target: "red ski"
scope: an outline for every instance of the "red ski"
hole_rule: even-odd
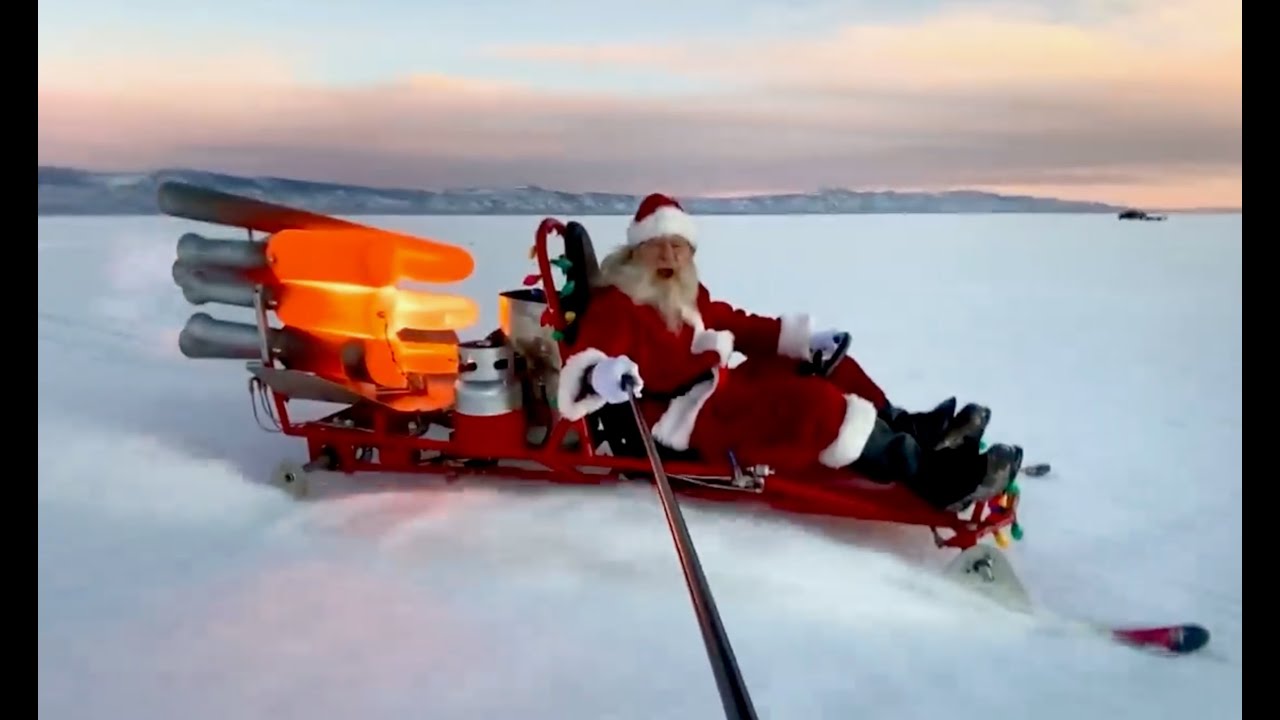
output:
[[[1196,624],[1177,624],[1175,625],[1108,630],[1110,636],[1118,642],[1140,648],[1180,655],[1194,652],[1204,647],[1210,639],[1210,632],[1203,626]]]
[[[968,548],[954,559],[943,572],[945,577],[971,589],[1013,611],[1028,614],[1040,613],[1006,557],[992,546],[981,544]],[[1130,647],[1173,655],[1185,655],[1199,650],[1209,643],[1210,633],[1205,627],[1194,623],[1139,627],[1118,628],[1057,616],[1058,620],[1069,626],[1106,637]]]

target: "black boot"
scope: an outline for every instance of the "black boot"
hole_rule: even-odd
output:
[[[971,441],[975,443],[981,440],[990,421],[991,412],[989,408],[974,403],[970,403],[965,405],[951,421],[935,449],[948,448],[958,448],[964,443]]]
[[[934,506],[952,511],[959,512],[972,503],[991,499],[1004,492],[1020,471],[1023,460],[1023,451],[1021,447],[1005,444],[992,445],[984,452],[978,452],[978,440],[966,439],[957,446],[935,451],[931,456],[926,487],[914,490]]]
[[[950,397],[926,413],[913,413],[889,404],[878,414],[892,430],[912,435],[923,448],[936,449],[956,447],[966,439],[977,440],[981,438],[990,419],[991,411],[987,408],[970,402],[956,414],[956,398]]]
[[[878,420],[860,456],[850,467],[871,480],[887,483],[900,482],[932,506],[940,509],[959,510],[973,502],[989,499],[1004,491],[1020,469],[1022,458],[1022,448],[1001,444],[992,446],[984,453],[978,452],[978,442],[972,438],[964,441],[957,446],[926,452],[914,436],[894,430],[882,420]]]

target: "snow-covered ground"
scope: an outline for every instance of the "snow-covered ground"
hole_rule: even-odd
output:
[[[761,312],[807,310],[855,335],[854,352],[900,404],[922,409],[951,394],[994,406],[992,437],[1024,443],[1030,459],[1053,462],[1053,476],[1024,481],[1024,540],[1009,551],[1031,593],[1054,612],[1115,623],[1199,620],[1215,633],[1204,653],[1184,658],[1155,657],[995,609],[932,576],[950,555],[933,549],[926,530],[872,525],[845,528],[685,504],[686,514],[757,709],[767,718],[1226,718],[1242,713],[1241,416],[1241,216],[1175,216],[1165,223],[1118,222],[1113,216],[1010,216],[703,217],[700,262],[714,293]],[[277,460],[301,457],[303,446],[255,426],[241,362],[184,360],[176,349],[176,333],[191,312],[169,276],[176,238],[195,224],[167,218],[39,218],[39,378],[39,705],[42,718],[308,718],[715,718],[721,706],[660,507],[651,487],[579,489],[488,483],[444,488],[422,478],[364,493],[353,479],[321,501],[298,504],[264,484]],[[464,288],[486,305],[479,337],[496,322],[496,292],[520,285],[536,218],[365,218],[469,246],[480,266]],[[626,218],[588,218],[601,251],[621,234]]]

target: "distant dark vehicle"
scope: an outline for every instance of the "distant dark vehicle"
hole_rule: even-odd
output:
[[[1166,221],[1166,216],[1162,215],[1152,215],[1140,210],[1132,209],[1128,209],[1118,213],[1118,219],[1123,220]]]

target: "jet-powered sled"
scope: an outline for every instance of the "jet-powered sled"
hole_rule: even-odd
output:
[[[945,574],[1017,609],[1030,610],[1030,601],[1003,553],[980,540],[989,536],[1000,546],[1021,535],[1017,517],[1021,487],[1015,480],[1004,494],[957,512],[935,509],[899,485],[872,482],[849,471],[816,466],[803,474],[781,474],[766,466],[741,466],[734,457],[703,457],[658,447],[634,404],[610,405],[576,422],[561,417],[554,405],[562,352],[575,336],[577,322],[590,311],[589,285],[598,268],[592,241],[582,224],[547,218],[538,225],[530,255],[537,269],[518,287],[498,293],[499,326],[481,339],[461,341],[457,332],[476,323],[478,303],[446,289],[474,272],[474,260],[466,250],[439,240],[416,237],[178,182],[165,182],[158,190],[159,207],[166,215],[247,230],[247,238],[212,238],[188,232],[178,242],[173,278],[191,304],[217,303],[251,309],[254,322],[232,322],[196,312],[180,333],[179,346],[186,357],[246,360],[256,413],[265,412],[283,434],[306,440],[307,461],[282,463],[273,475],[276,483],[297,497],[306,497],[310,473],[424,473],[597,484],[651,479],[658,487],[729,717],[755,717],[675,496],[769,506],[779,511],[928,527],[938,547],[961,549]],[[1209,638],[1199,625],[1104,631],[1122,642],[1174,652],[1198,650]],[[340,404],[341,409],[313,421],[290,418],[292,400]],[[548,243],[558,236],[564,252],[553,257]],[[1022,475],[1045,473],[1044,465],[1027,467]]]

